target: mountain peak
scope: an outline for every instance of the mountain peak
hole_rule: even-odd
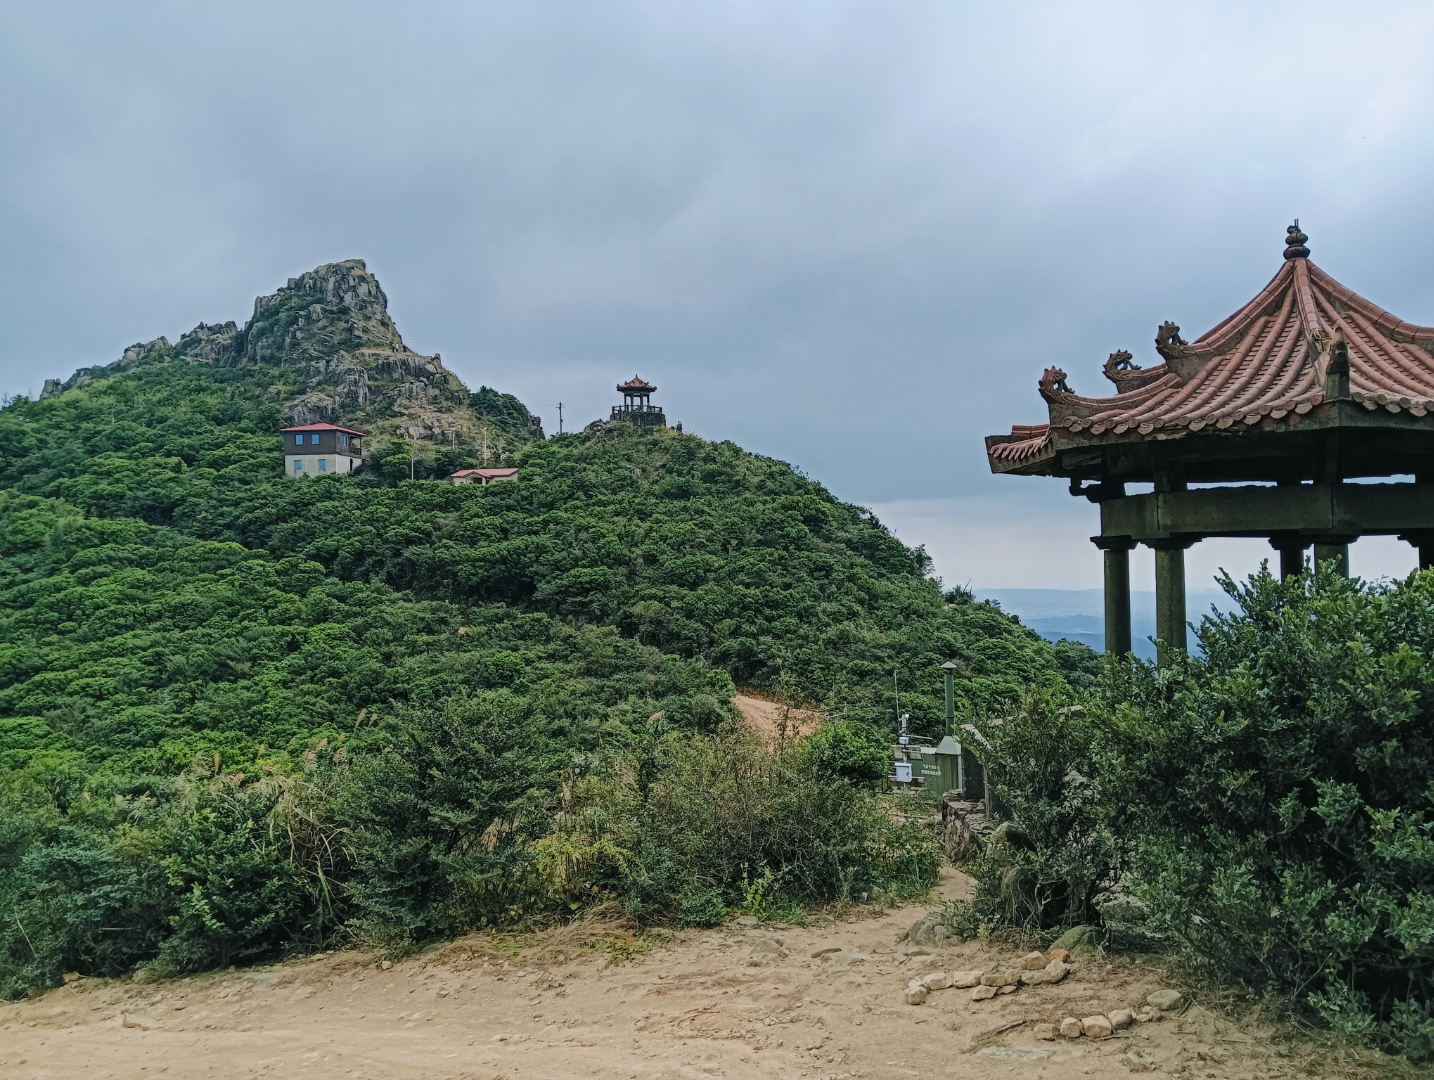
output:
[[[50,396],[152,359],[174,359],[223,367],[266,370],[263,378],[273,381],[265,396],[281,400],[284,420],[290,424],[335,422],[363,428],[373,434],[446,443],[479,437],[484,418],[476,412],[466,386],[443,367],[440,355],[415,353],[404,342],[387,309],[387,295],[361,258],[326,263],[289,280],[273,294],[256,297],[251,317],[241,329],[233,322],[198,325],[172,345],[164,337],[129,347],[114,365],[79,370],[63,384],[48,379],[42,396]],[[542,438],[541,421],[524,410],[524,438]]]

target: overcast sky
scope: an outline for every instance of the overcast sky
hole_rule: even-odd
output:
[[[1155,326],[1173,318],[1192,339],[1254,295],[1279,267],[1285,226],[1298,215],[1320,267],[1408,321],[1434,324],[1431,67],[1434,9],[1430,4],[693,2],[142,3],[8,0],[0,12],[0,389],[24,393],[79,366],[116,359],[126,344],[250,314],[253,297],[322,262],[361,256],[381,280],[404,338],[466,379],[516,393],[555,431],[560,398],[571,428],[607,413],[617,380],[638,373],[660,387],[656,400],[691,431],[791,461],[845,499],[873,506],[908,543],[926,543],[948,583],[1084,588],[1099,585],[1096,509],[1068,497],[1060,480],[989,476],[981,436],[1045,418],[1035,381],[1048,363],[1065,368],[1076,391],[1103,392],[1102,360],[1120,346],[1150,364]],[[1245,572],[1270,552],[1259,542],[1224,542],[1191,551],[1192,588],[1220,564]],[[1396,573],[1414,566],[1413,550],[1392,540],[1357,544],[1355,572]]]

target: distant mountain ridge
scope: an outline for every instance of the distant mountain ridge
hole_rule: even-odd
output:
[[[1022,623],[1052,643],[1064,639],[1078,641],[1098,651],[1104,651],[1104,595],[1101,589],[1069,590],[1043,589],[975,589],[977,599],[994,601],[1006,612],[1019,618]],[[1142,659],[1154,660],[1156,651],[1150,640],[1156,632],[1154,591],[1132,592],[1132,644],[1135,654]],[[1229,597],[1220,589],[1187,589],[1187,616],[1195,626],[1214,607],[1224,612],[1234,606]]]
[[[405,344],[388,311],[386,294],[360,258],[325,264],[290,280],[275,293],[255,299],[253,314],[242,328],[234,322],[199,324],[172,345],[164,336],[128,347],[118,362],[79,369],[68,380],[46,379],[41,398],[47,398],[145,363],[166,360],[241,369],[280,369],[282,377],[264,390],[267,399],[280,401],[285,423],[336,422],[381,436],[453,444],[520,443],[544,437],[541,420],[513,400],[501,402],[497,414],[484,411],[494,392],[477,401],[458,377],[444,368],[439,354],[418,354]]]

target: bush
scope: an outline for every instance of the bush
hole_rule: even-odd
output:
[[[894,896],[916,895],[934,884],[939,856],[934,840],[924,826],[894,822],[882,797],[862,787],[818,775],[804,746],[769,749],[757,739],[730,728],[714,736],[666,734],[650,750],[625,754],[577,786],[572,805],[559,815],[554,835],[537,844],[551,896],[614,895],[634,914],[690,918],[690,913],[705,909],[713,919],[718,907],[758,907],[767,916],[799,904],[859,900],[879,890]]]
[[[987,857],[977,863],[978,898],[988,917],[1034,929],[1096,922],[1100,903],[1119,882],[1125,858],[1111,826],[1120,804],[1110,802],[1103,778],[1108,768],[1101,755],[1106,749],[1098,723],[1070,692],[1036,688],[978,726],[984,738],[989,777],[1015,824],[999,826],[987,846]]]
[[[723,921],[726,915],[726,908],[721,895],[717,890],[700,886],[688,886],[679,897],[679,916],[682,923],[689,926],[704,928],[715,927]]]
[[[822,726],[807,742],[807,754],[811,766],[817,775],[860,785],[883,785],[891,769],[892,752],[889,739],[871,725],[859,721],[837,720]]]
[[[1139,664],[1118,669],[1104,687],[1104,706],[1113,725],[1118,798],[1139,796],[1139,892],[1159,925],[1216,974],[1300,996],[1323,990],[1316,1007],[1342,986],[1341,1003],[1366,1000],[1372,1017],[1393,1018],[1399,1002],[1428,1003],[1434,996],[1434,727],[1434,574],[1418,574],[1401,583],[1366,585],[1325,574],[1282,583],[1264,572],[1240,586],[1224,581],[1240,610],[1207,618],[1197,632],[1204,658],[1184,657],[1161,673]]]
[[[1083,710],[1039,690],[1026,696],[1001,725],[985,724],[996,786],[1020,826],[990,850],[1001,871],[986,874],[986,897],[1007,901],[1005,917],[1044,924],[1092,919],[1108,898],[1144,912],[1146,930],[1180,946],[1188,960],[1213,976],[1292,997],[1322,1014],[1332,1025],[1413,1055],[1428,1054],[1434,1034],[1434,781],[1434,572],[1419,573],[1402,582],[1367,585],[1323,574],[1281,582],[1264,571],[1241,585],[1223,580],[1238,609],[1207,617],[1196,632],[1204,656],[1179,655],[1164,669],[1128,659],[1110,663]]]

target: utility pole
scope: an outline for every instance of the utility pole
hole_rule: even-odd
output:
[[[563,434],[563,415],[564,403],[560,401],[556,404],[559,411],[559,434]]]

